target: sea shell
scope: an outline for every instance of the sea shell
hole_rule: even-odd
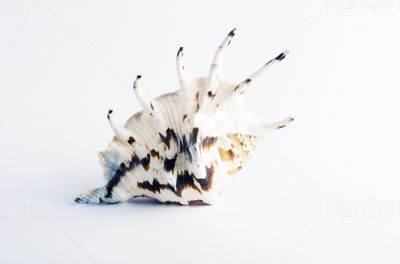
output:
[[[271,66],[284,59],[289,51],[284,51],[264,65],[256,72],[239,84],[229,82],[223,79],[220,72],[222,55],[236,33],[234,28],[219,46],[214,56],[208,76],[204,78],[195,78],[189,75],[183,63],[183,47],[179,49],[176,60],[180,87],[178,91],[151,98],[142,93],[139,83],[141,76],[137,76],[133,86],[135,94],[143,110],[135,114],[122,126],[115,118],[113,111],[109,110],[107,117],[115,135],[105,151],[99,153],[100,162],[104,170],[104,176],[107,183],[101,187],[81,194],[75,201],[79,203],[107,204],[125,201],[135,197],[151,197],[163,202],[175,202],[183,205],[196,204],[212,204],[217,202],[222,189],[233,180],[236,174],[250,157],[256,146],[269,132],[283,128],[293,121],[292,117],[273,123],[261,123],[246,110],[243,101],[246,90]]]

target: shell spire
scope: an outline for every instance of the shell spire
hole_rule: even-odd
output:
[[[267,134],[285,127],[293,121],[292,117],[273,123],[260,122],[246,109],[241,96],[268,68],[284,59],[288,52],[284,51],[264,65],[258,70],[240,83],[233,83],[223,79],[221,72],[221,64],[224,52],[237,32],[234,28],[224,39],[216,51],[207,77],[195,78],[188,73],[183,60],[183,47],[179,48],[176,57],[176,65],[180,88],[175,92],[152,98],[144,94],[139,85],[142,76],[137,76],[133,85],[135,95],[143,110],[135,114],[123,125],[117,121],[112,110],[109,111],[107,117],[115,135],[105,150],[99,153],[99,159],[104,171],[105,185],[81,194],[75,201],[79,203],[117,203],[141,196],[153,198],[163,202],[175,202],[183,205],[198,204],[212,204],[216,203],[223,188],[230,183],[252,155],[256,147]],[[226,110],[228,105],[234,106],[230,112]]]

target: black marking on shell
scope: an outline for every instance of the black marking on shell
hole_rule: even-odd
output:
[[[231,37],[235,36],[235,34],[236,28],[232,29],[234,30],[231,30],[229,34],[227,35]]]
[[[286,56],[285,53],[282,52],[282,53],[278,55],[275,59],[275,60],[279,60],[279,61],[283,60]]]
[[[247,79],[242,83],[246,83],[248,86],[252,80],[252,79],[249,78]],[[235,92],[240,86],[241,85],[237,85],[234,89]]]
[[[113,188],[120,182],[121,178],[121,177],[125,175],[126,171],[130,169],[126,167],[125,163],[121,163],[119,167],[116,171],[114,175],[107,184],[106,188],[107,192],[105,196],[106,198],[110,198],[112,193]]]
[[[183,47],[180,47],[177,53],[177,58],[182,52],[182,57],[183,55],[182,51],[183,53]]]
[[[160,157],[161,157],[159,152],[153,149],[150,151],[150,153],[152,157],[156,157],[160,159]]]
[[[180,197],[181,197],[183,189],[191,188],[201,193],[201,190],[196,186],[194,181],[196,179],[192,172],[190,175],[189,173],[186,169],[185,171],[177,175],[176,189],[175,194]]]
[[[183,116],[183,120],[184,122],[187,117],[187,114],[184,114]]]
[[[130,136],[127,142],[129,142],[127,143],[131,145],[136,142],[136,140],[131,136]]]
[[[133,155],[131,160],[129,164],[129,166],[130,170],[131,170],[140,165],[141,164],[141,160],[140,159],[137,155]]]
[[[279,129],[286,127],[288,125],[284,124],[286,125],[281,125],[276,128]]]
[[[205,166],[206,174],[206,178],[202,179],[196,179],[199,184],[200,184],[201,188],[203,191],[207,191],[211,188],[213,180],[214,172],[214,166],[212,163],[210,167]]]
[[[153,111],[154,109],[154,107],[152,103],[150,101],[150,106]]]
[[[140,165],[142,165],[145,171],[148,171],[150,167],[150,154],[147,154],[146,158],[140,159],[135,153],[129,163],[129,167],[126,166],[125,163],[121,163],[119,167],[116,171],[113,176],[107,184],[106,188],[107,192],[105,196],[105,198],[109,198],[111,197],[113,188],[119,183],[122,177],[126,175],[126,173],[132,170],[136,167]]]
[[[184,154],[186,159],[190,160],[188,161],[191,162],[192,162],[192,156],[189,147],[191,146],[188,143],[188,142],[185,135],[183,135],[182,140],[180,140],[179,144],[179,148],[180,152]]]
[[[190,143],[191,145],[195,145],[197,142],[198,135],[199,129],[200,128],[195,127],[194,129],[193,127],[192,133],[190,135]]]
[[[78,197],[77,198],[76,197],[74,201],[77,203],[83,203],[84,200],[82,198]]]
[[[151,184],[150,182],[146,180],[147,181],[137,183],[137,187],[143,189],[148,190],[154,193],[159,193],[162,191],[160,190],[168,189],[174,192],[174,190],[171,185],[167,184],[160,184],[158,180],[157,179],[153,179],[153,181]]]
[[[195,190],[200,193],[203,192],[196,186],[195,181],[196,181],[200,184],[202,191],[206,191],[210,190],[212,184],[214,172],[214,167],[212,163],[210,167],[205,166],[206,172],[206,179],[197,179],[192,172],[191,174],[186,170],[177,174],[176,190],[169,184],[160,184],[157,179],[153,179],[152,183],[146,180],[147,181],[137,183],[138,188],[148,190],[154,193],[159,193],[163,190],[169,190],[179,197],[181,197],[183,190],[190,188]]]
[[[171,159],[165,158],[164,163],[164,170],[168,172],[171,171],[173,171],[175,167],[175,163],[177,158],[177,154],[175,154],[175,156]]]
[[[174,139],[175,142],[179,142],[178,141],[176,134],[174,130],[170,128],[169,127],[166,131],[166,136],[165,136],[160,133],[159,133],[161,141],[168,147],[168,150],[170,147],[170,143],[171,139]]]
[[[141,79],[142,76],[141,75],[137,75],[136,79],[137,79],[137,80]],[[136,80],[135,81],[133,87],[135,90],[137,87]]]
[[[147,154],[147,156],[145,158],[141,159],[141,164],[145,170],[146,171],[148,171],[150,167],[149,168],[150,160],[150,154]]]
[[[109,120],[110,118],[110,116],[113,112],[114,111],[110,109],[108,112],[107,117]]]

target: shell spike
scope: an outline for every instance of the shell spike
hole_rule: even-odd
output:
[[[185,67],[183,59],[183,47],[180,47],[177,54],[176,61],[177,72],[179,80],[181,84],[182,87],[183,85],[184,87],[185,83],[189,77],[187,72],[185,69]]]
[[[186,96],[188,92],[185,90],[190,90],[190,82],[193,78],[188,72],[186,69],[183,58],[183,47],[180,47],[177,53],[176,62],[177,73],[180,84],[181,89]]]
[[[220,77],[221,75],[220,67],[223,56],[227,46],[228,46],[235,35],[236,33],[236,28],[233,28],[228,34],[219,46],[215,53],[206,82],[205,89],[202,90],[200,98],[201,101],[200,106],[202,106],[208,102],[204,102],[204,99],[206,94],[215,95],[217,91]],[[209,99],[213,99],[213,95],[212,98]]]
[[[116,120],[113,110],[110,109],[108,112],[107,117],[109,121],[109,123],[115,134],[115,136],[118,140],[127,142],[128,144],[132,145],[135,141],[135,140],[131,134],[128,130],[128,129],[123,126]]]
[[[138,101],[141,105],[145,111],[152,112],[150,111],[154,110],[154,107],[149,97],[143,93],[139,85],[140,81],[142,77],[141,75],[137,75],[133,85],[134,91]]]
[[[210,74],[217,72],[219,69],[220,64],[225,50],[227,46],[228,46],[235,35],[236,29],[235,27],[234,29],[230,31],[218,48],[214,56],[210,71]]]
[[[177,73],[179,81],[180,87],[179,93],[183,112],[187,113],[191,111],[190,109],[192,106],[189,102],[193,102],[193,95],[194,91],[193,86],[193,81],[196,79],[192,77],[192,76],[187,70],[184,63],[183,56],[183,47],[180,47],[177,53],[176,59],[176,63]]]
[[[220,65],[226,48],[230,43],[234,36],[235,36],[236,28],[232,29],[220,45],[215,53],[210,69],[209,75],[208,78],[209,84],[212,84],[212,82],[216,81],[220,73]]]
[[[282,52],[277,56],[269,61],[258,70],[246,79],[239,84],[239,85],[235,87],[234,91],[237,93],[241,94],[256,80],[263,74],[265,73],[265,71],[273,65],[283,60],[289,52],[290,51],[286,50]]]
[[[291,116],[287,118],[276,122],[268,123],[264,123],[263,126],[265,130],[265,132],[271,132],[285,127],[294,121],[294,118]]]

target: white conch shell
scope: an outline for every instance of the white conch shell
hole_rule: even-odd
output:
[[[134,85],[134,92],[143,110],[135,114],[123,125],[117,122],[111,109],[107,116],[110,124],[115,133],[114,138],[105,151],[99,153],[99,158],[104,170],[105,186],[81,194],[75,201],[81,203],[116,203],[140,196],[151,197],[163,202],[176,202],[184,205],[193,204],[212,204],[216,202],[224,186],[232,181],[233,177],[243,166],[254,150],[256,145],[268,132],[282,128],[294,120],[291,116],[281,121],[267,124],[257,121],[245,108],[243,102],[244,93],[270,66],[284,59],[288,52],[284,51],[266,64],[248,78],[239,84],[231,83],[221,78],[220,67],[223,54],[235,34],[235,28],[227,36],[216,51],[208,76],[204,78],[195,78],[189,75],[183,63],[183,48],[179,49],[177,56],[177,70],[181,88],[175,92],[166,94],[156,98],[150,98],[143,94],[139,82],[142,76],[137,76]]]

